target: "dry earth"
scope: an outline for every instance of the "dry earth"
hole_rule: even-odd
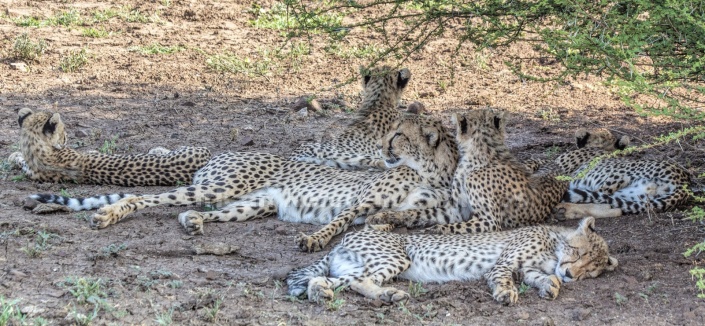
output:
[[[235,325],[421,324],[634,325],[705,325],[705,301],[696,298],[697,292],[688,270],[704,262],[702,256],[686,259],[681,253],[704,238],[705,228],[684,218],[682,211],[599,220],[597,227],[620,262],[618,270],[598,278],[565,285],[555,301],[541,300],[533,289],[523,294],[518,304],[509,308],[494,302],[484,282],[429,284],[405,305],[377,306],[353,292],[342,292],[336,302],[318,304],[287,297],[281,278],[292,267],[310,263],[325,253],[301,253],[294,244],[295,234],[317,230],[317,226],[288,224],[272,218],[245,223],[208,224],[205,236],[186,236],[174,217],[184,208],[149,209],[105,230],[90,230],[84,213],[37,216],[21,209],[21,199],[34,192],[66,192],[77,196],[111,192],[152,193],[170,189],[36,183],[20,180],[18,171],[3,170],[0,181],[0,297],[23,310],[25,324],[78,324],[94,315],[91,324],[214,324]],[[321,36],[285,44],[280,31],[251,25],[256,16],[249,1],[31,1],[4,0],[0,7],[0,156],[6,157],[15,150],[18,134],[16,111],[23,107],[60,111],[68,126],[72,144],[83,150],[97,150],[114,139],[116,153],[140,153],[155,145],[174,147],[183,145],[208,146],[213,153],[241,150],[286,154],[302,142],[317,140],[339,129],[351,118],[359,99],[359,83],[342,83],[355,78],[358,65],[368,63],[370,52],[380,47],[378,39],[358,33],[332,49]],[[566,84],[540,84],[519,80],[502,63],[506,53],[531,52],[530,46],[521,43],[508,49],[475,53],[469,46],[453,57],[454,40],[442,37],[405,62],[414,75],[401,105],[421,100],[432,115],[447,121],[449,111],[491,106],[512,112],[508,142],[518,154],[542,157],[566,148],[576,127],[606,127],[632,136],[638,146],[655,136],[689,126],[688,122],[642,117],[627,108],[597,79],[578,79]],[[687,140],[634,155],[677,162],[693,173],[703,173],[704,143]],[[29,71],[14,69],[13,41],[25,31],[32,40],[45,39],[49,49],[37,62],[28,62]],[[62,13],[81,17],[84,22],[36,27],[17,26],[29,16],[43,22]],[[205,243],[220,243],[238,247],[234,253],[225,256],[195,255],[190,248]],[[323,111],[293,112],[289,106],[303,95],[315,95],[325,105]],[[222,53],[240,59],[240,72],[225,72],[211,67],[206,63]],[[62,59],[84,48],[89,61],[75,72],[61,70]],[[551,72],[551,63],[527,62],[528,67]],[[104,21],[95,21],[96,13],[118,15]],[[101,37],[84,36],[93,27]],[[393,285],[405,289],[410,285],[398,280]],[[100,286],[90,293],[90,285],[100,279]],[[272,2],[262,2],[261,8],[271,8]]]

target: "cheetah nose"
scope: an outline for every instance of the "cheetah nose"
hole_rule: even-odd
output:
[[[383,149],[382,148],[382,145],[380,144],[376,144],[376,148],[379,150]]]
[[[565,276],[572,279],[573,277],[569,269],[566,269]]]

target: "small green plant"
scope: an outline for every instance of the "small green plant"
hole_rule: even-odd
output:
[[[530,286],[522,282],[519,287],[518,290],[519,294],[522,295],[526,293],[530,288]]]
[[[318,13],[315,15],[303,14],[305,15],[297,15],[291,14],[285,4],[277,2],[270,9],[266,9],[255,3],[253,5],[249,12],[255,15],[256,18],[250,21],[251,25],[257,28],[261,28],[281,30],[288,30],[291,36],[297,35],[293,30],[301,26],[318,26],[317,28],[313,28],[309,31],[316,34],[333,27],[339,26],[343,19],[344,14],[340,13]]]
[[[143,46],[133,47],[128,50],[138,52],[146,55],[165,54],[171,54],[185,50],[185,47],[177,45],[175,46],[164,46],[158,43],[154,43],[147,46]]]
[[[207,308],[205,308],[205,318],[208,322],[215,323],[217,322],[218,314],[219,314],[222,301],[221,299],[216,299],[211,307]]]
[[[46,42],[42,39],[35,41],[30,39],[27,33],[24,33],[15,38],[13,47],[12,54],[15,58],[28,62],[33,62],[38,60],[45,52],[47,48]]]
[[[696,288],[701,292],[697,294],[698,298],[702,298],[705,299],[705,268],[697,267],[694,268],[689,271],[693,279],[696,280]]]
[[[86,212],[80,212],[73,215],[73,218],[87,222],[91,221],[90,220],[90,214]]]
[[[84,48],[78,50],[73,50],[69,52],[66,56],[62,58],[60,65],[60,69],[65,72],[73,72],[77,71],[82,67],[88,62],[88,57],[86,49]]]
[[[20,300],[7,300],[4,296],[0,296],[0,325],[2,326],[16,324],[13,322],[22,321],[23,317],[17,305]],[[18,325],[22,325],[24,323],[17,323]]]
[[[414,282],[410,281],[408,287],[408,291],[410,295],[416,298],[425,294],[429,291],[428,290],[424,288],[422,283],[418,282]]]
[[[170,278],[174,275],[173,274],[171,271],[165,270],[156,270],[158,271],[153,271],[149,273],[152,278],[155,279],[159,279]]]
[[[66,197],[73,197],[73,195],[68,191],[64,188],[60,189],[60,195]]]
[[[103,22],[115,17],[119,17],[120,13],[116,8],[107,8],[109,9],[99,10],[94,12],[92,16],[93,16],[94,23],[95,22]]]
[[[11,179],[11,181],[15,182],[19,182],[24,181],[27,179],[26,175],[23,173],[19,174],[21,175],[13,176]]]
[[[76,325],[83,326],[87,326],[91,324],[93,320],[97,317],[99,312],[100,312],[100,307],[95,305],[91,313],[86,314],[80,313],[75,306],[71,314]]]
[[[56,26],[66,26],[66,27],[74,25],[79,25],[83,24],[83,20],[79,13],[73,9],[69,11],[61,12],[61,13],[49,19],[49,25]]]
[[[35,319],[34,317],[33,324],[35,326],[46,326],[50,324],[48,320],[47,320],[42,317],[36,317]]]
[[[173,289],[177,289],[183,287],[183,281],[179,280],[171,280],[171,281],[167,283],[167,286]]]
[[[161,313],[157,313],[155,321],[158,325],[167,326],[173,324],[173,315],[174,309],[173,307],[166,311]]]
[[[206,62],[209,68],[219,72],[226,72],[251,76],[259,75],[260,76],[265,76],[270,73],[272,63],[269,58],[264,58],[261,60],[252,60],[249,58],[242,58],[236,55],[225,53],[227,54],[220,54],[209,56]]]
[[[61,282],[58,283],[58,286],[65,288],[71,293],[79,304],[94,303],[98,301],[94,299],[103,299],[107,296],[104,287],[104,283],[101,278],[79,277],[81,278],[70,277]]]
[[[159,281],[147,276],[139,276],[137,279],[137,283],[140,287],[145,292],[149,291],[155,286],[159,284]]]
[[[616,304],[620,306],[625,305],[628,300],[626,297],[617,292],[615,292],[614,296]]]
[[[150,15],[141,12],[137,9],[133,9],[130,7],[123,7],[120,11],[119,16],[127,22],[136,23],[150,23],[159,22],[160,19],[157,13]]]
[[[537,111],[536,115],[545,121],[558,122],[560,121],[560,115],[552,109],[550,108],[548,109],[542,109],[538,111]]]
[[[171,5],[171,0],[161,0],[162,5],[166,7],[170,7]]]
[[[101,249],[101,256],[106,257],[117,257],[120,251],[126,250],[127,246],[125,243],[119,244],[113,243]]]
[[[27,246],[21,249],[28,257],[32,258],[36,258],[40,256],[44,252],[50,248],[49,240],[54,237],[59,238],[59,236],[55,234],[43,231],[39,231],[35,234],[35,238],[34,242],[30,242]]]
[[[552,159],[555,156],[560,152],[560,147],[554,145],[550,147],[545,150],[545,153],[548,159]]]
[[[106,37],[112,34],[112,33],[106,30],[106,29],[102,27],[98,28],[91,27],[82,29],[82,35],[86,37],[97,38],[101,38]]]
[[[331,311],[336,311],[340,309],[345,303],[346,302],[345,300],[341,298],[337,298],[338,294],[346,288],[347,287],[341,286],[335,289],[334,288],[333,296],[331,299],[326,302],[326,308]]]
[[[99,148],[99,152],[103,154],[111,155],[117,148],[116,142],[118,138],[117,134],[109,140],[105,140],[104,144]]]

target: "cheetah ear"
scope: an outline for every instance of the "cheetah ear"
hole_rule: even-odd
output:
[[[625,149],[630,143],[630,137],[625,135],[617,139],[615,143],[615,148],[621,150]]]
[[[411,77],[411,74],[409,70],[410,69],[404,68],[398,72],[397,79],[397,87],[400,89],[404,89],[407,85]]]
[[[56,129],[57,124],[61,122],[60,114],[58,113],[54,113],[51,117],[45,124],[42,131],[44,134],[49,135],[54,133]]]
[[[361,65],[359,68],[361,74],[363,78],[363,87],[367,86],[367,85],[371,79],[371,73],[369,69],[364,66]]]
[[[608,262],[606,268],[607,271],[613,271],[617,268],[618,264],[618,260],[615,258],[611,256],[608,257]]]
[[[582,148],[586,146],[590,137],[590,133],[586,130],[582,128],[577,131],[575,135],[576,139],[576,143],[578,147],[578,148]]]
[[[29,115],[33,114],[33,111],[31,109],[27,108],[23,108],[18,111],[18,122],[20,127],[22,127],[23,122]]]
[[[456,133],[461,134],[465,134],[467,133],[468,125],[466,117],[463,115],[459,115],[454,113],[451,118],[452,123],[456,126]]]
[[[578,230],[582,232],[580,233],[587,234],[591,232],[595,232],[595,221],[594,217],[589,216],[582,219],[578,227]]]

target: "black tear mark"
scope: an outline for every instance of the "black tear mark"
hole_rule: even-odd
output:
[[[494,124],[496,129],[500,129],[500,126],[501,118],[497,116],[494,116]]]
[[[45,134],[52,134],[54,133],[56,128],[56,124],[51,122],[51,120],[47,120],[47,121],[43,127],[43,128],[42,132]]]
[[[460,130],[461,134],[466,134],[468,126],[467,125],[467,121],[465,116],[462,116],[461,120],[460,121]]]
[[[590,133],[588,132],[586,132],[584,137],[576,137],[576,140],[578,148],[582,148],[586,146],[589,138],[590,137]]]

